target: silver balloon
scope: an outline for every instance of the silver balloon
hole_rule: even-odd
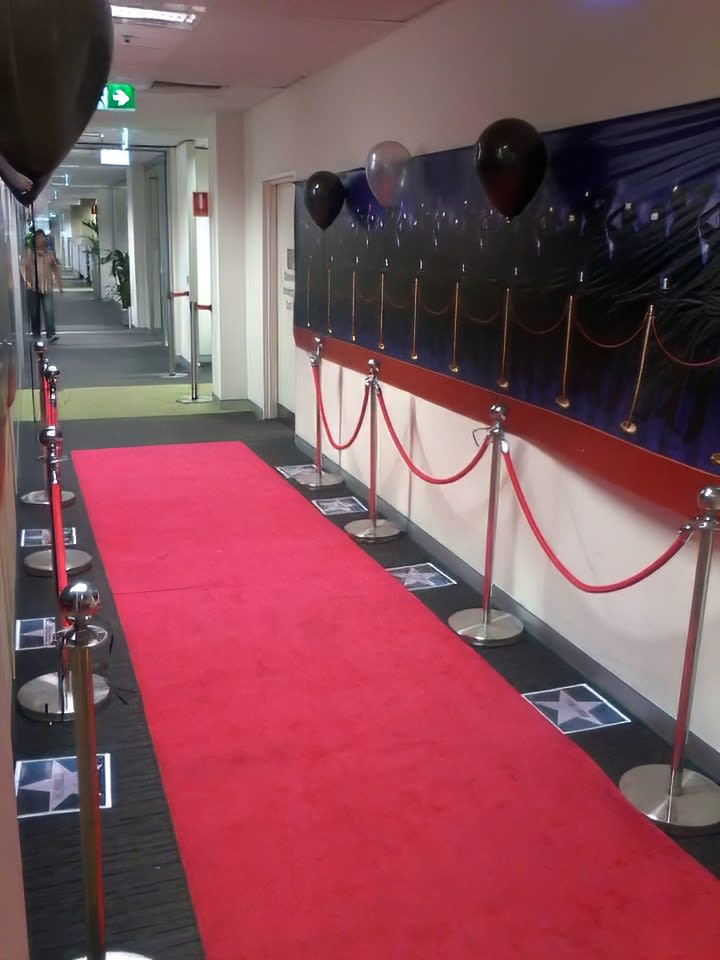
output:
[[[366,177],[372,193],[381,205],[386,208],[398,206],[405,186],[407,174],[407,168],[411,155],[405,146],[395,141],[384,141],[377,144],[369,151],[366,162]]]

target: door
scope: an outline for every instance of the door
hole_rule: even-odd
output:
[[[295,346],[293,334],[293,319],[295,288],[294,216],[295,188],[293,183],[288,181],[277,184],[275,209],[276,213],[275,235],[276,239],[276,275],[277,349],[277,399],[280,416],[295,413]]]

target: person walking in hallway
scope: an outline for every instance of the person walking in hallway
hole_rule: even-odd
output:
[[[32,333],[35,338],[41,337],[41,309],[44,320],[46,334],[49,341],[54,343],[58,338],[55,327],[53,295],[55,287],[63,293],[61,267],[54,253],[48,249],[46,235],[42,229],[36,229],[33,236],[34,246],[26,248],[21,259],[21,274],[27,290],[28,304]]]

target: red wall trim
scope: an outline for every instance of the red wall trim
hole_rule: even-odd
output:
[[[576,469],[637,496],[648,502],[673,511],[684,521],[696,513],[696,496],[702,486],[718,483],[718,476],[686,465],[642,448],[634,444],[563,416],[505,395],[502,391],[494,392],[328,336],[324,336],[322,356],[327,360],[360,373],[367,373],[367,362],[371,357],[380,364],[380,381],[482,423],[489,422],[489,405],[500,400],[507,408],[506,433],[522,438]],[[315,331],[295,326],[294,333],[296,347],[310,352],[314,350]]]

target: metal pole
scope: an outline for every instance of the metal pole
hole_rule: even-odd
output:
[[[92,557],[84,551],[65,548],[62,512],[62,493],[59,465],[62,459],[62,433],[53,422],[41,432],[40,442],[46,449],[47,482],[51,514],[52,548],[33,552],[24,558],[23,565],[26,572],[36,576],[54,576],[57,584],[58,576],[74,575],[85,571],[92,566]],[[54,367],[49,367],[49,396],[48,411],[52,420],[55,416],[56,404],[55,377],[51,376]],[[61,569],[56,571],[56,564],[61,564]]]
[[[62,433],[55,427],[48,427],[47,467],[50,496],[53,562],[56,593],[58,597],[68,582],[66,553],[61,498],[60,465],[62,454]]]
[[[177,376],[176,367],[177,357],[175,347],[174,310],[174,302],[175,298],[173,292],[169,292],[169,298],[170,308],[168,312],[167,329],[168,361],[169,365],[168,376],[173,377]]]
[[[62,512],[60,466],[62,459],[62,434],[56,426],[49,426],[41,432],[41,442],[45,448],[47,479],[51,512],[51,549],[36,552],[25,558],[24,564],[27,571],[36,575],[54,576],[57,598],[61,597],[68,584],[68,572],[79,573],[90,568],[92,561],[91,555],[79,550],[66,550]],[[67,650],[61,644],[57,672],[36,676],[17,691],[18,708],[27,718],[48,723],[62,721],[74,712],[75,706],[71,695],[71,683]],[[94,703],[99,706],[109,699],[110,687],[102,677],[94,677]],[[109,645],[110,633],[102,627],[87,627],[94,633],[94,645]],[[61,629],[67,628],[67,621],[63,618],[61,605]]]
[[[40,415],[41,421],[44,425],[48,425],[47,416],[47,385],[45,377],[45,373],[47,365],[47,349],[44,341],[38,340],[34,344],[38,369],[38,380],[40,396]]]
[[[356,295],[357,273],[355,268],[352,273],[351,313],[351,338],[352,342],[356,342]],[[356,264],[358,259],[356,256]]]
[[[384,324],[385,302],[385,271],[381,272],[379,319],[379,332],[378,349],[382,351],[385,349],[384,336]]]
[[[459,373],[459,368],[457,362],[457,346],[458,332],[459,310],[459,304],[460,284],[458,280],[455,285],[454,294],[453,322],[452,343],[452,355],[451,362],[449,366],[449,370],[454,373]]]
[[[503,389],[507,388],[509,384],[506,374],[507,355],[509,331],[509,320],[511,292],[509,286],[505,291],[504,297],[503,316],[502,349],[501,353],[500,372],[497,381],[498,386]]]
[[[689,713],[693,694],[699,648],[701,642],[712,558],[714,533],[718,525],[716,520],[706,517],[699,524],[700,540],[689,620],[688,631],[672,753],[670,785],[669,791],[671,798],[681,792],[683,758],[688,734]]]
[[[197,302],[189,300],[190,320],[190,358],[189,362],[190,372],[191,393],[189,397],[176,398],[178,403],[203,403],[212,402],[213,396],[211,395],[200,397],[198,390],[199,344],[199,311]]]
[[[498,502],[498,496],[500,480],[502,445],[505,441],[502,425],[505,418],[505,409],[496,404],[491,407],[491,412],[497,417],[490,430],[492,441],[491,463],[484,563],[483,597],[482,608],[482,623],[487,624],[490,618],[491,601],[493,581],[494,554],[496,538]]]
[[[71,667],[74,702],[76,706],[74,724],[77,764],[85,922],[87,941],[87,951],[83,960],[143,960],[138,955],[125,952],[106,951],[106,943],[100,808],[100,788],[97,763],[97,745],[93,691],[95,678],[92,673],[92,649],[96,642],[96,633],[89,621],[101,607],[99,592],[91,583],[79,582],[65,588],[60,597],[60,604],[66,619],[76,626],[66,640],[71,649]]]
[[[198,339],[199,335],[198,326],[198,314],[195,302],[189,301],[190,317],[190,351],[191,355],[190,359],[191,369],[191,397],[194,402],[198,399]]]
[[[506,417],[506,408],[495,402],[490,409],[493,421],[489,431],[492,441],[492,448],[484,560],[482,607],[465,609],[451,615],[448,622],[452,629],[474,645],[483,646],[496,646],[509,644],[519,639],[524,631],[522,622],[512,615],[492,608],[493,577],[494,559],[497,530],[497,517],[499,498],[501,458],[506,442],[503,425]]]
[[[685,833],[715,830],[720,823],[720,786],[697,771],[684,769],[684,760],[698,659],[703,629],[715,534],[720,528],[720,487],[706,487],[699,491],[697,502],[702,514],[689,526],[701,532],[692,597],[672,752],[670,764],[649,764],[635,767],[623,775],[619,783],[620,790],[633,805],[648,817],[665,827],[670,832]]]
[[[41,416],[42,421],[46,427],[56,427],[58,423],[57,404],[57,382],[59,375],[57,367],[47,362],[45,345],[43,341],[37,341],[34,346],[37,354],[38,363]],[[23,495],[21,499],[25,504],[46,506],[50,504],[47,469],[45,475],[46,487],[42,490],[35,490]],[[76,500],[76,495],[73,491],[61,490],[62,506],[71,506]]]
[[[387,520],[377,518],[377,397],[380,391],[379,376],[379,367],[375,359],[368,360],[369,373],[365,380],[365,384],[370,390],[369,406],[370,420],[370,431],[368,519],[353,521],[345,525],[345,530],[355,539],[366,542],[385,542],[398,538],[402,531]]]
[[[377,366],[374,361],[370,361],[371,367],[371,381],[369,403],[370,426],[369,477],[369,494],[368,509],[370,522],[375,532],[377,525],[377,394],[378,385],[377,376]]]
[[[322,422],[319,398],[316,397],[316,448],[315,455],[316,477],[316,483],[320,486],[322,475]],[[316,348],[315,354],[311,358],[311,364],[318,370],[318,381],[320,378],[320,358],[322,347],[322,342],[319,338],[315,338]]]
[[[419,277],[415,276],[413,283],[413,307],[412,330],[411,360],[418,360],[417,345],[417,331],[418,309]]]
[[[302,485],[314,489],[336,486],[342,484],[342,477],[338,474],[322,470],[322,419],[320,403],[320,396],[315,397],[315,437],[316,441],[315,450],[315,473],[307,479],[299,477],[297,482]],[[320,380],[321,362],[321,355],[323,344],[322,338],[314,337],[315,349],[314,353],[309,354],[310,363],[313,370],[318,372],[318,381]]]
[[[652,303],[646,311],[645,320],[645,331],[643,337],[639,366],[637,374],[630,406],[627,416],[620,424],[620,428],[626,433],[631,435],[637,432],[637,425],[634,420],[635,413],[643,380],[647,357],[650,335],[652,331],[654,323],[654,306]]]
[[[568,301],[566,326],[563,359],[563,368],[560,394],[555,399],[556,404],[563,409],[568,409],[570,406],[570,401],[568,395],[568,384],[569,364],[570,348],[574,315],[575,297],[570,295]]]
[[[57,367],[53,365],[47,365],[45,369],[45,382],[47,425],[49,427],[56,427],[58,424],[58,404],[57,383],[59,376],[59,371]]]
[[[88,943],[87,960],[105,960],[105,928],[99,800],[99,790],[91,650],[86,644],[84,626],[79,626],[74,636],[71,651],[71,669],[75,716],[74,724],[76,745],[80,815],[80,825],[86,931]]]

